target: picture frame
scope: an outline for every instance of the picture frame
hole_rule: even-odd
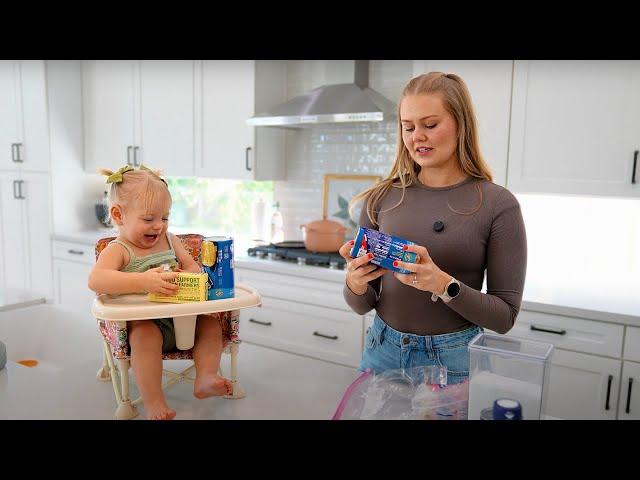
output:
[[[349,203],[353,197],[380,181],[382,177],[374,175],[330,174],[325,174],[323,188],[323,219],[327,220],[337,221],[346,227],[348,231],[346,237],[354,237],[357,231],[360,214],[362,207],[354,209],[353,217],[349,215]]]

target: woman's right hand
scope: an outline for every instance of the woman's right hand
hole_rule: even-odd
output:
[[[150,293],[166,295],[173,295],[177,293],[179,289],[178,285],[168,281],[177,278],[179,272],[165,271],[161,265],[160,267],[150,269],[143,273],[143,289]]]
[[[354,244],[354,239],[340,246],[339,253],[347,261],[346,272],[346,281],[347,285],[352,292],[358,295],[362,295],[366,293],[369,282],[380,277],[385,273],[385,269],[381,268],[374,264],[370,264],[370,260],[373,258],[373,254],[369,253],[356,258],[351,257],[350,253]]]

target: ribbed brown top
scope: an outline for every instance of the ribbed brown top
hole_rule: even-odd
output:
[[[379,227],[373,227],[363,207],[359,225],[379,230],[414,242],[427,248],[430,256],[439,268],[456,278],[461,284],[460,294],[448,303],[431,301],[431,292],[422,291],[399,282],[390,271],[369,284],[368,292],[358,297],[344,284],[344,297],[349,306],[357,313],[364,314],[374,309],[387,324],[398,331],[420,335],[434,335],[459,331],[475,324],[504,334],[513,326],[520,308],[526,272],[527,249],[525,228],[519,204],[514,195],[505,188],[490,182],[469,177],[458,184],[446,187],[428,187],[420,183],[406,188],[403,203],[395,209],[378,214]],[[387,210],[401,199],[402,188],[391,188],[382,200],[377,210]],[[440,219],[446,227],[439,233],[434,231],[433,224]],[[487,273],[487,293],[481,293],[485,269]],[[481,207],[473,213],[466,215],[452,211],[470,212],[481,203]],[[478,186],[482,192],[481,200]]]

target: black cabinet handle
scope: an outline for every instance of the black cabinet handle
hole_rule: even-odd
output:
[[[633,166],[631,183],[634,184],[636,183],[635,176],[636,176],[636,172],[637,162],[638,158],[639,150],[636,150],[634,153],[634,157]]]
[[[606,402],[605,406],[605,410],[610,410],[610,406],[609,404],[610,398],[611,386],[613,378],[613,375],[609,375],[608,377],[607,390]]]
[[[338,336],[328,336],[320,333],[316,331],[314,331],[313,334],[315,336],[317,336],[329,339],[336,340],[338,339]]]
[[[18,193],[17,192],[18,180],[14,180],[13,183],[13,195],[15,199],[19,199]]]
[[[132,165],[131,162],[130,157],[132,146],[127,146],[127,165],[131,166]]]
[[[139,166],[139,164],[137,162],[137,152],[139,148],[138,146],[134,146],[133,149],[133,162],[134,166]]]
[[[252,171],[252,169],[249,164],[249,151],[253,148],[249,147],[246,147],[245,152],[245,167],[247,171]]]
[[[633,378],[629,377],[628,387],[627,400],[625,412],[628,414],[630,413],[630,406],[631,394],[632,390]]]
[[[18,194],[17,198],[20,199],[26,199],[26,198],[24,195],[23,197],[22,186],[24,184],[24,180],[18,180],[16,181],[18,188]]]
[[[272,324],[272,322],[264,322],[256,320],[250,317],[249,322],[258,324],[266,326],[271,326]]]
[[[556,334],[561,335],[565,335],[567,331],[563,329],[559,330],[554,330],[536,327],[535,325],[531,325],[529,330]]]
[[[70,249],[69,248],[68,253],[78,255],[82,255],[85,253],[82,251],[76,250]]]

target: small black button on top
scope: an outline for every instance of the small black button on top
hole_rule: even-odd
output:
[[[433,226],[434,231],[439,233],[443,231],[445,227],[443,222],[441,221],[436,221]]]

